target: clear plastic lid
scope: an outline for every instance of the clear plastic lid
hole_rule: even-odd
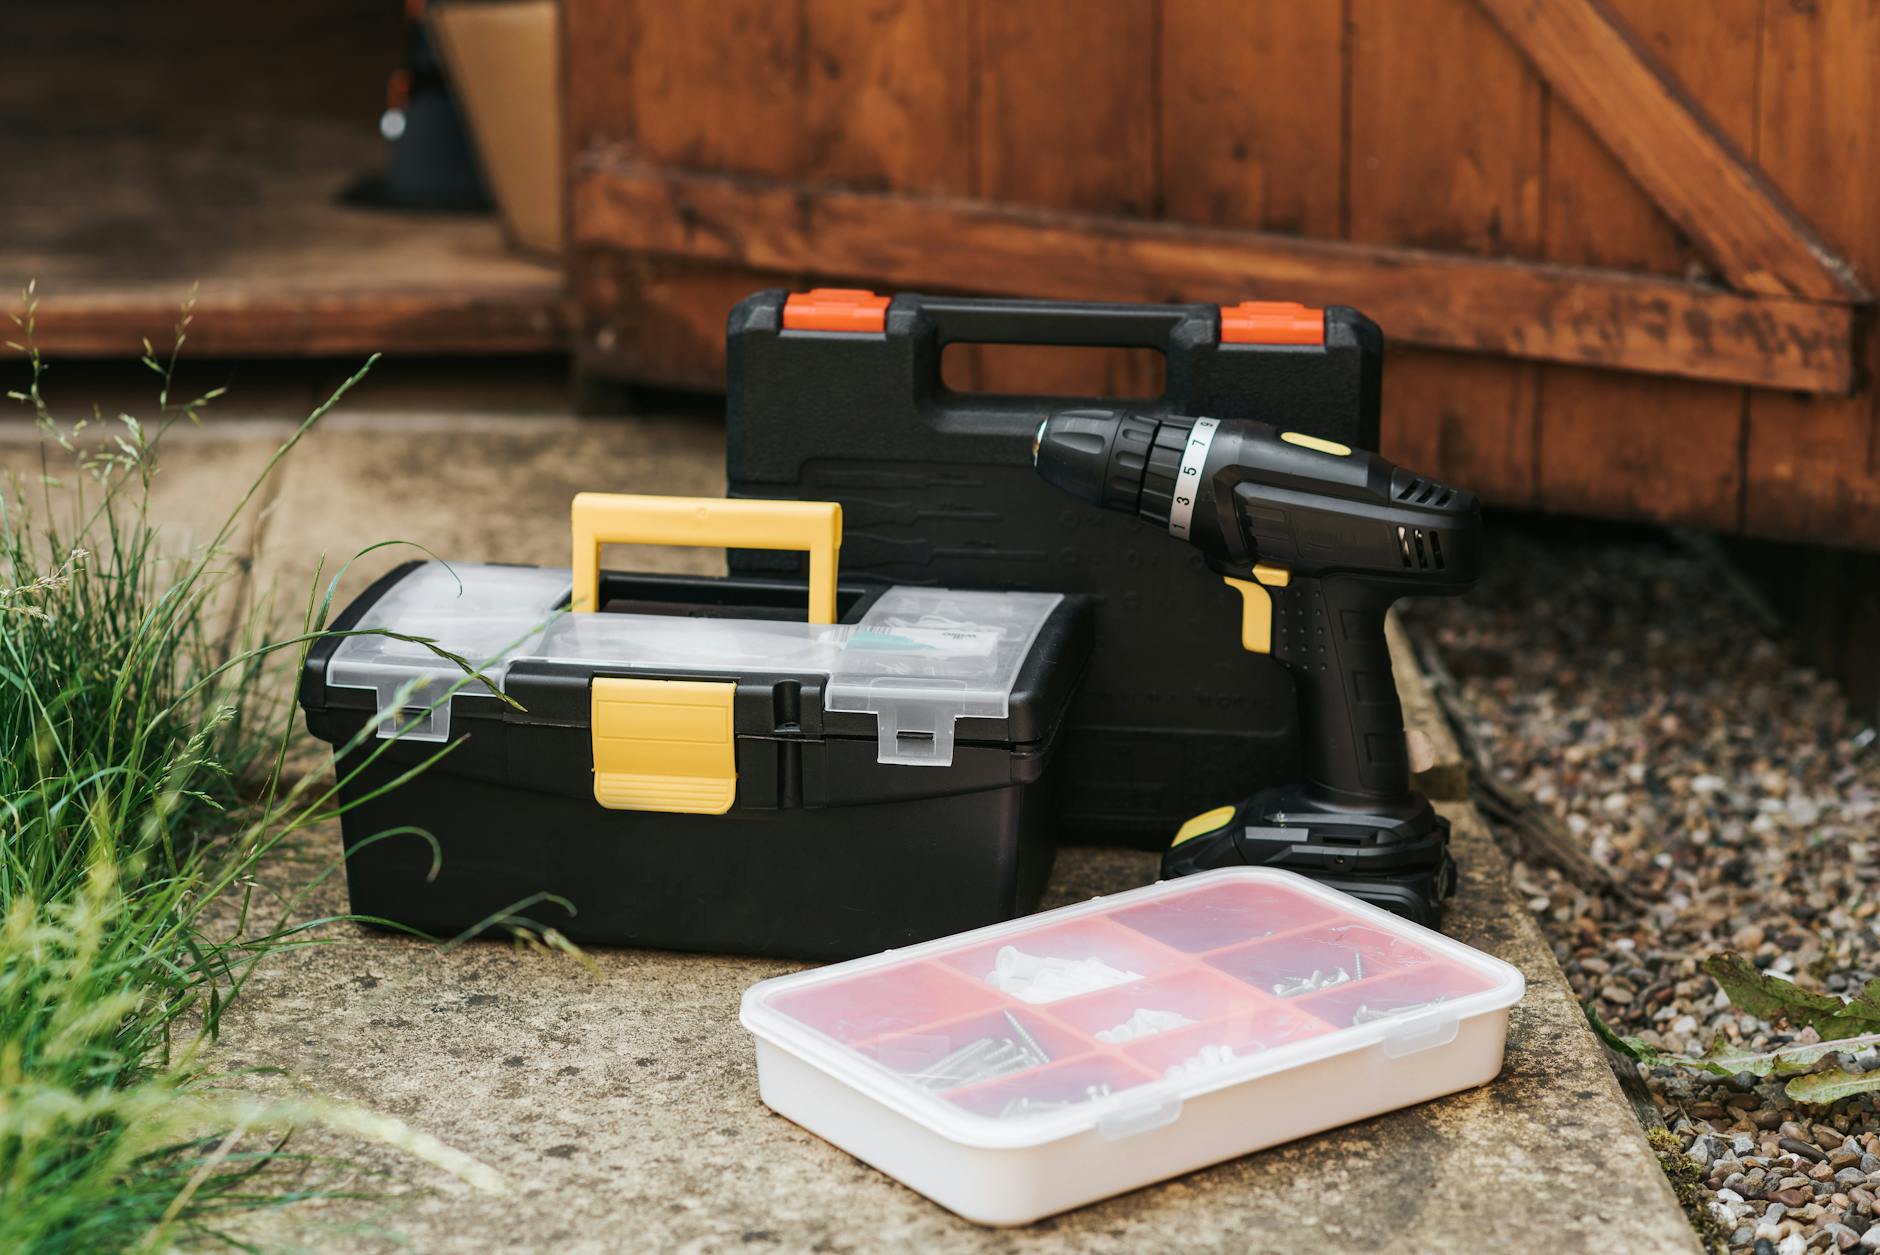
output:
[[[1378,1044],[1393,1058],[1450,1043],[1464,1020],[1508,1007],[1524,993],[1524,978],[1508,964],[1291,872],[1233,868],[1162,883],[909,948],[759,983],[744,994],[741,1017],[747,1029],[956,1141],[979,1146],[1035,1145],[1091,1128],[1119,1137],[1174,1120],[1187,1097]]]
[[[657,669],[674,672],[778,671],[826,675],[824,710],[874,713],[877,720],[879,762],[944,766],[951,762],[958,717],[1006,717],[1012,687],[1042,624],[1062,600],[1060,594],[965,592],[926,588],[893,588],[881,594],[857,624],[821,625],[779,621],[609,613],[569,614],[564,609],[572,583],[567,569],[427,562],[413,569],[373,604],[331,657],[325,678],[330,687],[369,689],[377,693],[380,734],[431,742],[449,736],[449,694],[482,689],[450,656],[461,658],[501,688],[513,663],[525,661]]]

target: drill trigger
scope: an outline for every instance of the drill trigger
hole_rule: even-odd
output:
[[[1290,571],[1285,568],[1257,563],[1252,569],[1253,581],[1224,576],[1224,582],[1238,590],[1242,597],[1242,621],[1241,642],[1244,650],[1264,654],[1271,654],[1272,618],[1272,602],[1267,587],[1287,587],[1290,582]]]

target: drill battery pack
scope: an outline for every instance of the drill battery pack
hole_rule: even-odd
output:
[[[860,581],[1053,591],[1089,596],[1095,605],[1097,650],[1062,735],[1062,831],[1066,840],[1163,847],[1182,820],[1241,792],[1292,779],[1300,767],[1292,685],[1278,664],[1241,649],[1238,600],[1193,547],[1134,519],[1068,498],[1032,471],[1032,444],[1044,415],[1079,398],[960,393],[943,385],[941,354],[955,342],[1157,349],[1167,361],[1164,395],[1129,403],[1143,413],[1258,419],[1359,449],[1377,448],[1382,338],[1373,322],[1351,309],[1250,302],[1235,307],[1007,300],[829,291],[793,295],[767,290],[742,301],[729,317],[727,355],[728,479],[731,496],[839,501],[845,514],[844,570]],[[788,576],[803,570],[799,555],[733,549],[730,569],[739,576]]]
[[[1340,829],[1336,822],[1320,815],[1314,822],[1264,823],[1274,809],[1284,810],[1285,788],[1254,795],[1238,805],[1224,806],[1195,816],[1182,825],[1162,864],[1166,879],[1226,866],[1246,866],[1292,870],[1428,927],[1440,927],[1444,901],[1455,892],[1457,868],[1449,852],[1450,822],[1419,801],[1420,816],[1393,831],[1359,827]]]
[[[334,746],[351,911],[370,920],[446,937],[522,924],[586,942],[834,961],[1006,920],[1036,908],[1056,851],[1055,761],[1062,725],[1091,650],[1090,604],[1072,595],[838,584],[839,515],[828,505],[585,495],[577,498],[574,569],[414,562],[395,569],[356,598],[308,654],[299,695],[311,733]],[[824,510],[808,581],[626,574],[598,570],[600,543],[786,544]]]

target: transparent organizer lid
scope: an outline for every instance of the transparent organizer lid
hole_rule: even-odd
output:
[[[330,687],[369,689],[378,694],[379,736],[438,742],[449,736],[450,693],[477,693],[484,687],[438,650],[463,658],[500,688],[514,662],[531,661],[683,672],[772,671],[825,674],[824,710],[873,713],[877,718],[879,762],[944,766],[952,759],[957,718],[1005,718],[1010,692],[1038,631],[1062,599],[1059,594],[966,592],[927,588],[894,588],[882,593],[857,624],[820,625],[777,621],[564,611],[572,583],[568,569],[433,562],[415,567],[372,605],[353,630],[368,633],[343,639],[329,662],[325,680]]]
[[[740,1019],[751,1032],[958,1143],[984,1147],[1033,1146],[1095,1128],[1107,1137],[1127,1137],[1178,1119],[1184,1099],[1379,1044],[1391,1060],[1453,1041],[1463,1021],[1508,1007],[1523,996],[1522,974],[1500,960],[1290,872],[1239,867],[1168,881],[880,955],[760,982],[744,994]]]

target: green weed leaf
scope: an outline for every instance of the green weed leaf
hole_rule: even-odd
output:
[[[1826,1105],[1853,1095],[1880,1090],[1880,1071],[1865,1073],[1852,1073],[1839,1068],[1834,1068],[1794,1078],[1785,1085],[1785,1093],[1795,1102]]]
[[[1742,954],[1717,954],[1704,962],[1704,970],[1719,984],[1735,1007],[1767,1023],[1787,1022],[1797,1027],[1813,1027],[1824,1040],[1846,1038],[1880,1031],[1880,992],[1871,984],[1852,1000],[1806,991],[1793,983],[1761,971]]]

